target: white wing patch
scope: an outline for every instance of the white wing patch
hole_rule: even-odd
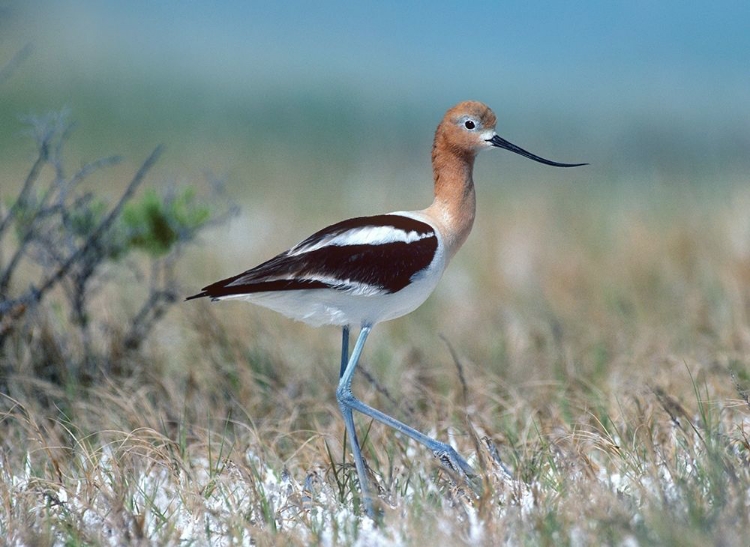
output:
[[[333,277],[316,275],[312,274],[304,277],[306,279],[323,282],[331,285],[337,289],[351,294],[355,296],[374,296],[388,294],[382,288],[365,283],[348,279],[341,279]]]
[[[370,226],[348,230],[343,233],[327,237],[311,245],[295,247],[289,251],[290,257],[313,251],[329,246],[372,245],[383,245],[398,242],[411,243],[434,236],[434,232],[422,233],[413,230],[407,231],[390,226]]]

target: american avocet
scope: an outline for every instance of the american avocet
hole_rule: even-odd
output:
[[[358,411],[410,437],[427,447],[444,465],[468,478],[474,474],[472,468],[450,445],[433,439],[360,401],[351,392],[352,377],[368,335],[375,324],[403,316],[419,307],[434,290],[446,266],[466,239],[474,223],[476,202],[472,172],[476,153],[493,147],[506,149],[541,163],[559,167],[573,167],[587,164],[565,164],[546,160],[508,142],[495,133],[496,117],[490,108],[480,102],[466,101],[449,109],[436,130],[432,152],[434,179],[434,202],[425,210],[393,213],[348,219],[320,230],[292,248],[248,271],[212,284],[188,299],[209,297],[213,300],[244,299],[315,326],[336,325],[343,326],[340,377],[336,395],[349,438],[367,514],[374,515],[365,468],[353,421],[353,410]],[[361,329],[350,358],[349,353],[349,326],[357,326]]]

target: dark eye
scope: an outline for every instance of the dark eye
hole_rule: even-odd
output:
[[[471,129],[470,130],[475,128],[475,124],[474,121],[470,120],[466,120],[468,121],[465,121],[464,125],[467,129]]]

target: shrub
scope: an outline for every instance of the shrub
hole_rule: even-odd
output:
[[[27,119],[38,153],[17,195],[0,205],[0,247],[6,254],[0,255],[0,392],[11,393],[11,377],[29,376],[70,388],[90,384],[103,375],[132,375],[140,360],[137,354],[154,326],[178,299],[175,265],[182,249],[209,225],[225,218],[232,210],[226,206],[221,214],[214,211],[221,184],[215,183],[207,194],[199,197],[193,188],[139,191],[164,150],[158,145],[142,164],[114,205],[95,192],[84,190],[84,180],[121,162],[120,156],[105,157],[84,165],[70,176],[66,173],[62,154],[72,129],[65,113]],[[108,309],[91,305],[95,296],[102,294],[125,276],[137,280],[142,289],[133,313],[126,321],[108,322]],[[41,181],[51,167],[52,176],[46,184]],[[123,298],[118,292],[112,298]]]

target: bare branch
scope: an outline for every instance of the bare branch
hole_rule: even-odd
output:
[[[168,310],[171,304],[177,301],[178,295],[174,290],[164,289],[151,290],[148,297],[132,320],[128,333],[124,336],[123,347],[130,351],[138,349],[149,331],[163,316]]]
[[[86,164],[67,182],[58,178],[52,181],[44,194],[37,204],[33,212],[27,222],[28,226],[21,236],[18,247],[8,263],[0,278],[0,296],[5,294],[15,271],[20,261],[26,253],[28,247],[34,238],[36,229],[35,224],[37,220],[63,210],[67,193],[90,174],[101,168],[119,163],[121,160],[121,156],[110,156]],[[49,208],[45,206],[55,191],[59,191],[60,195],[59,199],[60,205]]]
[[[40,301],[46,292],[59,283],[72,267],[97,245],[102,235],[109,229],[121,212],[126,202],[130,200],[137,189],[143,181],[144,177],[157,161],[164,149],[163,145],[158,145],[141,166],[117,203],[91,234],[81,247],[68,258],[58,269],[43,282],[39,288],[31,287],[23,296],[18,299],[0,302],[0,315],[3,316],[12,310],[21,310]]]
[[[0,239],[2,239],[3,235],[20,208],[25,206],[28,195],[34,183],[37,179],[44,164],[48,159],[49,153],[49,141],[45,140],[40,143],[39,154],[27,176],[17,198],[14,201],[7,215],[0,222]]]
[[[103,168],[113,166],[119,164],[122,160],[122,156],[115,155],[98,159],[83,165],[69,180],[66,184],[66,190],[70,190],[83,180],[96,171]]]
[[[9,79],[12,74],[25,59],[29,57],[33,50],[33,46],[29,43],[24,46],[18,51],[15,54],[4,66],[0,68],[0,85],[2,85],[5,81]]]

